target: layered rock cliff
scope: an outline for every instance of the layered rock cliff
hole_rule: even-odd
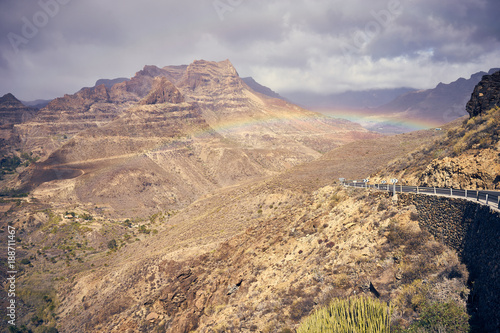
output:
[[[473,117],[484,113],[488,111],[496,106],[500,106],[500,70],[490,75],[484,75],[480,83],[476,86],[473,92],[470,100],[467,104],[466,109],[470,116]]]
[[[0,98],[0,151],[5,152],[14,146],[17,146],[19,142],[17,137],[13,133],[14,126],[22,123],[28,121],[36,115],[37,111],[36,109],[25,106],[13,95],[9,93]]]

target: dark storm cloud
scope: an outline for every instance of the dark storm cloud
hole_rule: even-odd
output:
[[[161,1],[35,0],[31,1],[5,0],[0,2],[0,93],[12,92],[25,99],[46,98],[73,92],[104,77],[130,76],[147,64],[164,65],[189,63],[195,59],[219,60],[230,59],[242,75],[249,75],[279,91],[300,89],[327,93],[341,90],[404,86],[427,87],[497,66],[500,58],[499,7],[494,0],[374,0],[370,1],[294,0],[269,1],[261,0],[221,0]],[[36,33],[30,30],[27,24],[35,25]]]

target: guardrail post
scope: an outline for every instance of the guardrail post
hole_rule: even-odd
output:
[[[467,193],[467,189],[465,189],[465,198],[469,197],[468,196]]]
[[[489,194],[486,194],[486,204],[488,205]]]
[[[450,196],[453,196],[453,190],[454,189],[450,188]]]
[[[478,202],[479,200],[479,191],[476,191],[476,198]]]
[[[437,194],[436,191],[436,187],[434,187],[434,194],[436,195]]]
[[[416,192],[418,195],[419,192],[419,188],[417,184]]]

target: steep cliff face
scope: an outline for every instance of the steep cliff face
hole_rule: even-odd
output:
[[[470,100],[467,104],[466,109],[470,116],[474,117],[488,111],[496,106],[500,106],[500,70],[490,75],[485,75],[480,82],[475,88],[473,92]]]
[[[15,126],[15,133],[20,137],[23,150],[34,152],[43,159],[60,147],[74,136],[83,131],[101,126],[110,122],[123,112],[123,110],[131,106],[138,98],[131,98],[122,102],[117,102],[114,97],[113,90],[108,89],[103,85],[91,88],[84,88],[75,94],[55,99],[37,113],[36,117]]]

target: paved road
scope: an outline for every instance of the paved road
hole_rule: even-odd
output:
[[[398,185],[384,184],[367,185],[366,183],[346,183],[347,186],[378,189],[378,190],[394,192],[395,189],[397,193],[412,193],[452,197],[461,198],[465,198],[465,199],[478,202],[484,205],[487,205],[496,210],[500,210],[500,191],[484,190],[469,190],[446,188],[422,187]]]

